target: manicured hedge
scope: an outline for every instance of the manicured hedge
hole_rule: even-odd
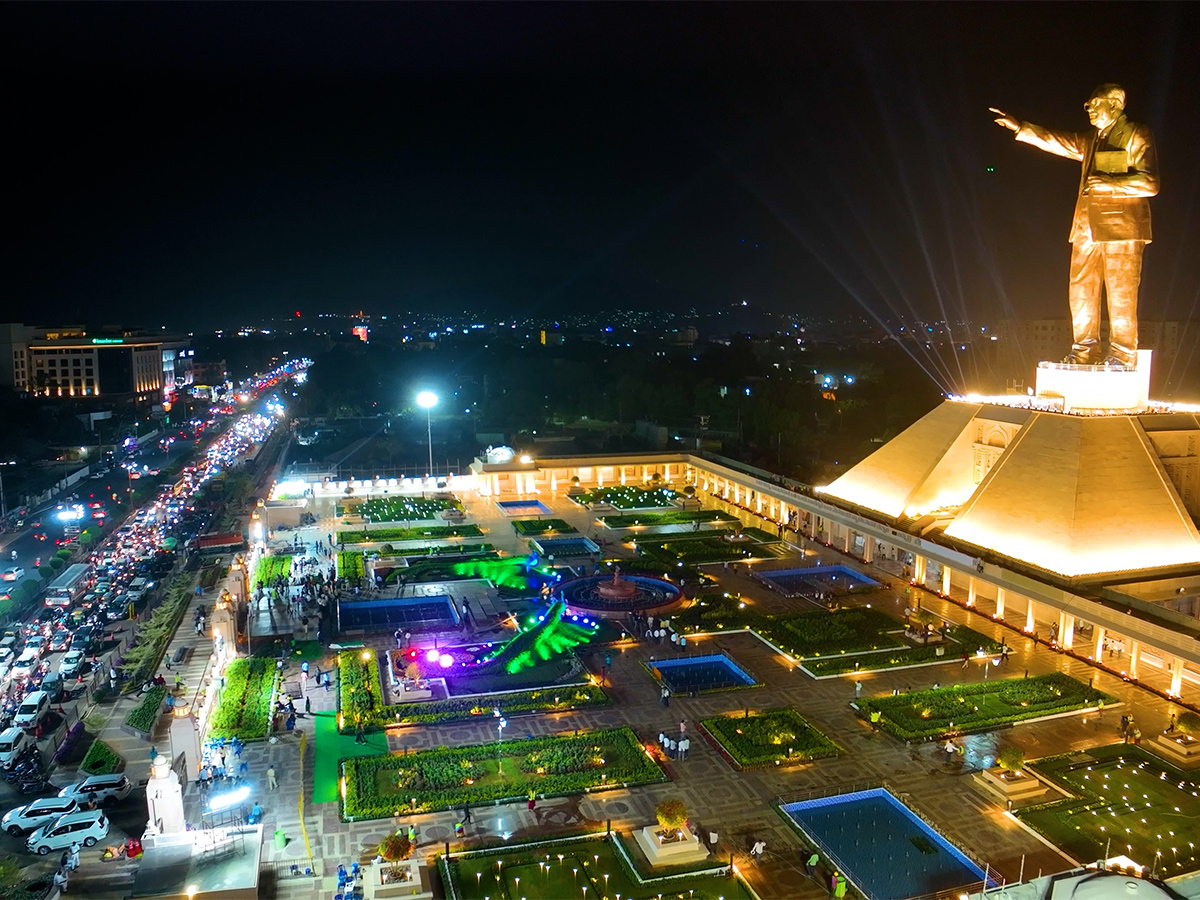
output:
[[[133,708],[124,720],[124,725],[141,732],[150,732],[163,706],[167,693],[167,688],[163,686],[156,686],[146,693],[139,704]]]
[[[484,534],[477,525],[470,524],[448,526],[421,526],[409,528],[387,528],[368,530],[358,530],[338,531],[337,540],[342,543],[362,543],[404,541],[413,541],[427,539],[440,539],[478,537]]]
[[[806,761],[835,756],[841,752],[839,746],[808,723],[802,715],[790,708],[775,708],[756,712],[747,717],[743,715],[718,716],[702,720],[702,724],[732,760],[741,768],[751,768]]]
[[[939,659],[948,660],[960,659],[963,651],[973,655],[981,648],[990,655],[999,653],[1001,645],[991,638],[965,626],[951,624],[947,633],[950,640],[936,645],[908,647],[890,652],[855,656],[840,656],[821,659],[806,659],[803,667],[816,676],[836,675],[854,671],[874,671],[935,661]],[[943,657],[938,657],[937,652],[939,645],[944,651]]]
[[[252,587],[260,583],[267,587],[272,586],[277,577],[281,576],[286,579],[290,576],[293,559],[292,555],[281,554],[261,557],[257,564]]]
[[[355,714],[361,716],[365,728],[373,729],[391,725],[442,724],[490,717],[497,706],[505,716],[541,712],[558,712],[587,707],[607,706],[611,701],[600,687],[593,685],[555,685],[531,690],[511,692],[489,697],[462,697],[436,701],[383,705],[380,675],[374,651],[358,650],[339,653],[340,688],[339,693],[339,708],[343,714],[342,731],[347,733],[355,731]],[[371,707],[364,701],[366,689],[377,699]],[[369,660],[362,660],[363,653],[369,654]]]
[[[650,512],[633,514],[602,516],[601,521],[609,528],[618,529],[636,526],[656,526],[680,524],[690,524],[696,522],[738,522],[737,518],[727,513],[711,510],[673,510],[662,512]]]
[[[886,731],[903,740],[939,737],[946,734],[982,731],[1035,718],[1092,707],[1099,702],[1112,703],[1117,699],[1059,672],[1030,678],[1008,679],[928,690],[898,695],[857,700],[860,715],[867,717],[876,710],[882,714],[881,725]]]
[[[113,773],[121,770],[124,766],[124,759],[106,743],[99,739],[94,739],[80,765],[80,770],[88,774],[96,775]]]
[[[267,737],[271,719],[271,700],[277,669],[273,659],[255,657],[248,659],[240,658],[230,661],[225,670],[225,685],[217,708],[213,713],[210,725],[210,737],[230,739],[236,737],[244,741],[260,740]]]
[[[649,758],[634,733],[626,727],[567,735],[421,751],[404,755],[394,754],[344,759],[345,793],[342,812],[345,818],[388,818],[398,812],[419,813],[490,802],[526,799],[530,790],[544,796],[574,794],[593,789],[654,783],[666,780],[662,770]],[[498,752],[504,763],[503,775],[496,773]]]
[[[577,533],[577,529],[564,520],[555,518],[547,519],[516,520],[511,523],[517,535],[529,537],[555,533],[567,534],[572,533]]]
[[[346,552],[338,552],[336,558],[336,570],[338,578],[347,578],[353,580],[361,579],[365,573],[364,557],[361,551],[348,551]]]

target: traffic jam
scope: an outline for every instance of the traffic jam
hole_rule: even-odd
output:
[[[0,775],[21,794],[38,795],[57,789],[48,783],[46,760],[50,746],[39,747],[39,741],[60,730],[65,712],[63,705],[86,695],[85,678],[95,672],[119,674],[120,661],[112,656],[125,621],[138,615],[169,576],[189,540],[206,531],[214,512],[204,501],[204,485],[256,453],[256,447],[268,438],[283,413],[278,397],[268,397],[265,412],[246,412],[238,415],[195,464],[184,467],[177,481],[160,487],[155,498],[138,509],[81,559],[77,553],[46,586],[26,623],[9,625],[0,637],[0,675],[4,701],[0,709]],[[14,835],[51,830],[60,817],[90,812],[99,819],[89,824],[97,839],[107,835],[107,820],[97,812],[93,789],[79,793],[80,784],[62,789],[53,803],[47,798],[13,809],[3,817],[3,829]],[[79,527],[103,522],[103,503],[73,500],[42,513]],[[244,387],[259,396],[255,385],[271,386],[297,369],[298,361]],[[130,791],[128,780],[101,796],[101,800],[122,800]],[[53,842],[29,840],[30,851],[46,853]],[[216,430],[219,420],[209,419],[197,431]],[[71,742],[60,743],[58,756]]]

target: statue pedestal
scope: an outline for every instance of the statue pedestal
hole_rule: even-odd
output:
[[[977,787],[1003,803],[1027,801],[1039,797],[1046,792],[1047,788],[1040,780],[1029,774],[1024,773],[1017,775],[996,767],[980,770],[972,776]]]
[[[1063,412],[1097,410],[1141,411],[1147,409],[1152,350],[1137,350],[1137,367],[1120,369],[1101,366],[1078,365],[1041,362],[1036,371],[1036,396],[1045,400],[1062,400]]]
[[[704,861],[708,858],[708,850],[686,826],[681,827],[682,837],[674,841],[663,842],[657,833],[660,829],[658,825],[649,825],[635,833],[635,840],[652,866],[662,866],[686,864]]]
[[[1190,770],[1200,768],[1200,741],[1190,735],[1175,733],[1160,734],[1154,739],[1152,750],[1165,758],[1178,768]]]

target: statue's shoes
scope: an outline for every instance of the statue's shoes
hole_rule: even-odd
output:
[[[1070,365],[1097,365],[1100,361],[1098,356],[1087,355],[1078,354],[1072,350],[1062,361],[1063,364]]]
[[[1134,365],[1128,363],[1115,356],[1110,356],[1105,359],[1103,364],[1106,368],[1123,369],[1130,369],[1134,368]]]

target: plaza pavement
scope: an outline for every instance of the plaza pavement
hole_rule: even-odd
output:
[[[692,742],[691,760],[666,762],[671,783],[540,802],[532,813],[523,803],[476,808],[464,839],[454,839],[453,826],[462,814],[447,812],[383,821],[341,823],[336,803],[310,804],[314,755],[312,719],[300,716],[296,732],[247,746],[244,756],[256,799],[264,806],[264,868],[281,871],[273,887],[268,876],[261,895],[332,900],[337,865],[367,860],[389,829],[414,823],[418,832],[418,854],[431,859],[449,840],[454,849],[591,828],[631,830],[652,822],[654,805],[668,795],[682,798],[700,829],[719,832],[723,859],[729,854],[762,898],[814,898],[827,895],[825,883],[815,884],[802,875],[802,841],[770,806],[775,799],[881,781],[965,851],[1015,881],[1024,861],[1025,877],[1069,868],[1070,862],[1005,815],[1000,807],[973,788],[968,775],[993,761],[1000,748],[1015,744],[1032,758],[1116,741],[1116,721],[1125,708],[1134,710],[1147,738],[1165,725],[1172,705],[1161,698],[1108,674],[1098,674],[1096,685],[1126,703],[1103,718],[1080,715],[967,737],[965,757],[949,756],[934,743],[906,745],[888,736],[872,733],[851,708],[854,676],[815,681],[793,667],[750,634],[735,634],[694,640],[690,654],[723,649],[762,681],[763,687],[690,699],[674,697],[668,710],[659,706],[656,686],[638,661],[672,654],[670,645],[630,645],[615,652],[610,679],[612,707],[560,715],[511,718],[505,741],[572,730],[627,725],[652,743],[660,730],[677,731],[680,719],[686,719]],[[710,715],[741,712],[746,704],[752,709],[792,705],[846,750],[843,756],[798,767],[742,773],[732,770],[699,735],[695,722]],[[922,592],[922,605],[950,620],[1005,639],[1014,650],[1006,667],[990,671],[988,678],[1061,671],[1087,682],[1097,669],[1058,653],[961,606]],[[957,659],[934,666],[859,675],[867,695],[984,679],[987,665],[973,660],[965,671]],[[496,737],[490,722],[393,730],[385,738],[391,751],[491,742]],[[484,539],[512,554],[528,548],[493,504],[481,498],[466,498],[468,519],[488,531]],[[717,566],[707,567],[723,590],[736,591],[768,613],[806,607],[804,601],[783,599],[753,580]],[[189,685],[203,677],[208,653],[191,628],[189,611],[168,653],[181,644],[195,646],[185,670]],[[108,728],[102,734],[127,756],[131,778],[146,778],[149,748]],[[590,514],[565,498],[543,498],[555,517],[567,519],[586,535],[597,536]],[[901,582],[896,588],[854,598],[900,616],[912,599]],[[301,827],[299,804],[302,793],[312,864],[320,878],[290,877],[290,866],[311,863]],[[806,543],[796,551],[873,572],[826,547]],[[313,712],[333,710],[337,690],[311,692]],[[300,533],[309,543],[337,528],[331,517]],[[184,794],[189,821],[198,820],[199,795],[193,783]],[[751,862],[747,850],[756,838],[767,842],[762,863]],[[586,651],[585,660],[594,673],[600,670],[605,648]],[[287,833],[287,847],[278,851],[269,838],[277,828]],[[267,765],[276,768],[279,790],[266,791]],[[386,650],[392,638],[385,634],[373,643]],[[617,546],[607,552],[629,555],[629,549]],[[731,507],[753,525],[753,516]]]

